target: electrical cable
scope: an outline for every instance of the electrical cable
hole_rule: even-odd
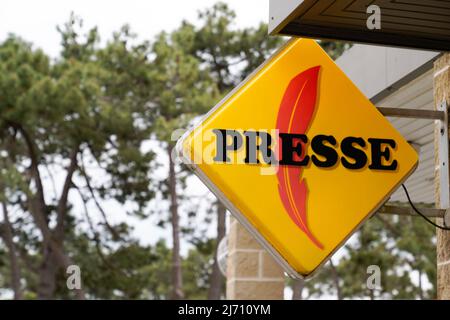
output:
[[[450,231],[450,227],[446,226],[445,222],[445,218],[444,221],[444,226],[442,226],[437,224],[431,220],[425,215],[418,210],[415,206],[411,200],[410,196],[405,185],[403,183],[402,185],[403,189],[410,204],[414,211],[429,223],[439,229],[447,231]]]

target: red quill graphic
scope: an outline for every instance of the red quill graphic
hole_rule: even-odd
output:
[[[290,81],[282,100],[278,115],[276,127],[280,132],[285,133],[306,134],[311,124],[314,117],[316,107],[318,80],[320,66],[316,66],[305,71],[299,74]],[[282,202],[291,219],[318,248],[323,249],[323,245],[316,239],[309,229],[307,221],[307,209],[308,187],[306,181],[302,177],[302,168],[297,166],[280,166],[277,174],[279,194]]]

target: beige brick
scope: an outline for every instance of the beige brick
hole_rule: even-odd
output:
[[[237,235],[238,243],[236,248],[239,249],[262,249],[262,248],[256,240],[242,225],[238,224],[237,227]]]
[[[245,300],[251,300],[255,299],[266,300],[279,300],[283,299],[284,289],[284,282],[280,281],[279,282],[261,281],[236,281],[232,284],[230,284],[230,295],[227,294],[228,299]]]
[[[450,65],[450,54],[444,54],[443,56],[436,60],[434,64],[434,68],[435,72],[436,72],[440,70],[449,65]]]
[[[437,235],[437,261],[440,262],[449,261],[450,259],[450,235],[448,231],[444,231],[438,230]],[[440,225],[444,225],[443,219],[438,219],[437,221]]]
[[[283,299],[284,287],[284,274],[269,256],[265,257],[267,254],[252,236],[248,233],[244,227],[232,219],[228,236],[228,250],[229,254],[227,268],[227,287],[226,289],[227,299]],[[263,274],[272,281],[264,281]]]
[[[230,251],[235,249],[237,244],[237,231],[238,231],[236,226],[237,224],[237,222],[235,218],[231,217],[230,220],[230,225],[229,230],[227,235],[228,241],[228,249],[229,253]]]
[[[227,273],[228,278],[231,279],[237,277],[258,277],[259,261],[259,252],[238,252],[234,251],[228,258]]]
[[[437,289],[438,297],[436,298],[443,300],[450,300],[450,264],[448,264],[444,265],[438,266],[437,279],[437,285],[438,285]]]
[[[236,295],[235,289],[235,285],[236,281],[227,281],[226,284],[226,296],[227,300],[236,299],[235,297]]]
[[[280,278],[284,277],[284,273],[283,269],[279,265],[272,257],[268,252],[264,251],[263,253],[262,251],[262,277],[267,278]]]
[[[229,248],[238,249],[262,249],[262,248],[252,235],[239,223],[235,223],[231,222],[230,229],[228,237],[228,244]],[[232,217],[233,220],[236,221]]]
[[[446,71],[442,72],[446,67],[450,66],[450,53],[445,54],[435,62],[434,69],[435,74],[439,72],[434,79],[434,93],[435,105],[440,104],[444,99],[449,103],[450,93],[450,70],[447,69]]]
[[[440,265],[439,264],[450,260],[450,233],[441,230],[437,230],[437,260],[438,264],[437,269],[437,295],[438,299],[450,299],[450,264]],[[434,80],[434,96],[435,106],[440,105],[443,100],[450,102],[450,69],[447,68],[450,66],[450,55],[448,52],[434,62],[434,71],[435,75]],[[440,183],[439,170],[435,170],[435,202],[439,205],[440,201],[439,197],[440,193]],[[440,129],[437,125],[435,129],[435,164],[439,166],[439,159],[438,155],[439,149],[438,139],[436,138],[439,134]],[[437,223],[443,225],[443,219],[437,219]]]

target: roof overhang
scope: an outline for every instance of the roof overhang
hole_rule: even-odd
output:
[[[373,1],[361,0],[270,0],[270,7],[269,30],[270,34],[291,35],[322,39],[332,39],[384,45],[397,46],[443,51],[450,51],[450,1],[426,0],[377,0]],[[370,30],[367,26],[368,15],[367,10],[368,5],[378,5],[381,10],[381,30]]]

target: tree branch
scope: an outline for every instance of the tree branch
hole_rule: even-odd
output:
[[[88,201],[84,196],[78,186],[75,186],[76,190],[77,190],[82,201],[86,220],[93,235],[93,239],[95,243],[95,246],[97,253],[105,266],[112,271],[117,273],[118,272],[122,274],[123,275],[125,275],[122,271],[114,266],[111,262],[107,260],[101,248],[101,241],[97,231],[95,229],[87,207],[87,203]]]
[[[67,169],[67,172],[62,191],[57,207],[57,224],[55,228],[55,239],[62,240],[64,236],[65,225],[65,221],[67,210],[68,197],[70,189],[72,185],[72,178],[74,173],[78,166],[77,161],[77,157],[79,150],[79,145],[77,145],[72,151],[70,155],[70,163]]]
[[[27,147],[28,153],[31,163],[30,167],[32,179],[35,183],[37,191],[36,195],[27,199],[29,207],[29,210],[37,226],[40,230],[45,241],[49,241],[51,237],[51,232],[48,226],[48,220],[46,214],[46,206],[42,181],[39,169],[39,160],[35,145],[30,135],[21,124],[6,120],[8,125],[20,133],[24,140]]]
[[[394,236],[399,237],[401,236],[399,232],[392,226],[390,222],[383,218],[380,214],[376,214],[376,218],[381,221],[384,225]]]
[[[87,187],[91,195],[91,197],[102,216],[104,221],[105,225],[110,232],[116,241],[117,240],[123,239],[122,238],[108,221],[106,213],[100,204],[95,194],[95,192],[90,182],[90,178],[85,169],[85,167],[83,162],[83,160],[81,164],[82,168],[81,173],[85,180],[86,184]]]

